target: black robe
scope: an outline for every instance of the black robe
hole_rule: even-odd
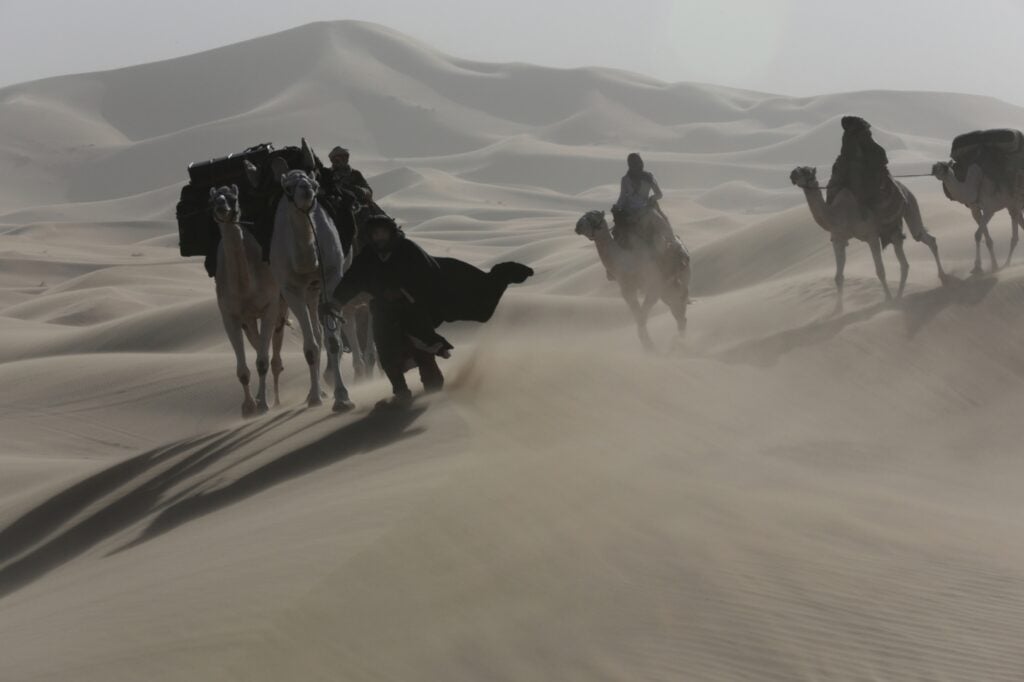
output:
[[[364,250],[357,258],[334,292],[334,298],[343,305],[362,292],[386,300],[403,300],[420,309],[435,328],[444,322],[465,321],[486,322],[491,318],[508,285],[525,281],[534,272],[528,267],[518,263],[502,263],[485,272],[465,262],[451,258],[433,258],[416,244],[399,233],[389,259],[383,260],[371,249]]]
[[[842,188],[848,188],[863,206],[870,207],[878,201],[889,175],[887,167],[888,159],[884,148],[876,142],[868,134],[867,139],[858,139],[854,133],[846,132],[843,137],[841,152],[834,165],[826,195],[828,204]]]

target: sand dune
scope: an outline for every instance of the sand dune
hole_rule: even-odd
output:
[[[1024,126],[1024,110],[996,100],[942,93],[870,92],[791,98],[697,84],[669,84],[618,71],[478,63],[450,56],[382,27],[346,22],[314,25],[181,59],[0,89],[0,386],[0,680],[908,680],[1019,680],[1024,672],[1024,556],[1018,424],[1024,389],[1024,265],[972,278],[973,222],[930,178],[909,180],[953,279],[941,287],[926,247],[910,242],[911,276],[905,300],[884,306],[866,246],[851,246],[845,312],[835,315],[832,249],[787,178],[794,165],[816,165],[824,178],[839,147],[839,116],[857,111],[874,123],[897,172],[921,172],[946,153],[951,136],[975,127]],[[264,141],[293,145],[304,134],[321,154],[336,143],[348,145],[385,206],[427,249],[487,266],[511,258],[532,264],[538,275],[509,293],[491,324],[450,328],[457,353],[445,366],[449,390],[396,414],[370,409],[388,390],[382,378],[353,387],[354,415],[300,409],[307,386],[298,333],[288,329],[281,407],[262,419],[241,422],[234,364],[202,265],[178,257],[173,208],[188,163]],[[611,205],[627,151],[640,150],[666,190],[665,206],[694,255],[694,298],[687,337],[671,344],[673,322],[660,308],[651,323],[659,351],[642,354],[627,310],[590,244],[572,232],[579,214]],[[1009,219],[992,222],[998,253],[1006,256]]]

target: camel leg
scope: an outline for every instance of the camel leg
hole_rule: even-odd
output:
[[[892,295],[887,283],[885,269],[882,254],[882,247],[880,239],[876,236],[869,240],[869,245],[875,265],[876,274],[882,285],[885,295],[887,301],[892,300]]]
[[[837,299],[834,314],[841,314],[843,310],[844,287],[845,277],[844,273],[846,261],[846,252],[847,242],[843,241],[833,241],[832,244],[834,252],[836,267],[835,283],[837,288]]]
[[[674,290],[662,296],[661,300],[668,306],[677,324],[677,331],[681,335],[685,332],[687,325],[687,318],[688,294],[684,291]]]
[[[352,355],[352,359],[353,373],[357,381],[365,376],[366,372],[364,353],[358,334],[358,326],[356,318],[356,311],[353,306],[349,306],[344,309],[342,332],[348,340]]]
[[[342,350],[340,325],[336,319],[326,316],[321,321],[321,327],[328,358],[328,367],[331,374],[331,381],[334,391],[334,400],[332,408],[334,412],[347,412],[355,407],[350,399],[348,391],[341,374],[341,356]]]
[[[222,315],[222,319],[226,333],[236,356],[236,375],[243,388],[244,396],[242,407],[242,417],[249,417],[256,413],[256,404],[250,390],[250,371],[247,366],[245,354],[245,345],[244,334],[241,324],[236,320],[230,318],[226,315]]]
[[[991,214],[987,214],[983,223],[982,226],[984,237],[991,262],[991,272],[996,272],[999,268],[994,250],[994,241],[990,234],[988,225],[991,218]]]
[[[320,362],[320,357],[319,352],[325,349],[324,343],[323,328],[322,321],[319,316],[319,303],[318,296],[315,292],[310,294],[306,301],[307,309],[313,331],[315,343],[318,350],[317,363],[317,369],[319,372]],[[322,382],[330,386],[333,375],[330,369],[331,356],[328,354],[326,359],[327,365],[321,377]],[[321,386],[319,393],[321,400],[327,397],[327,393]]]
[[[898,238],[893,241],[893,247],[900,266],[900,282],[897,294],[897,298],[902,297],[908,277],[909,269],[909,264],[904,249],[904,239]]]
[[[1011,262],[1013,253],[1019,241],[1019,230],[1022,222],[1024,222],[1024,214],[1020,209],[1010,211],[1011,216],[1012,232],[1010,247],[1008,256],[1005,263],[1004,267],[1008,267]]]
[[[303,340],[303,351],[310,373],[310,389],[307,398],[307,405],[311,407],[322,405],[320,375],[319,371],[320,357],[320,348],[315,319],[310,313],[310,308],[303,296],[293,291],[285,290],[284,296],[301,329]]]
[[[326,355],[326,365],[322,377],[324,384],[330,388],[334,388],[334,377],[333,356],[328,352]],[[317,316],[319,312],[315,312],[311,309],[311,315],[316,322],[316,328],[318,332],[318,340],[320,347],[326,349],[324,344],[325,320]],[[326,397],[326,393],[322,393],[322,397]]]
[[[927,245],[932,253],[937,266],[940,282],[946,284],[948,279],[940,260],[936,238],[928,232],[924,225],[919,206],[915,197],[908,193],[907,211],[904,217],[914,239]]]
[[[948,283],[949,279],[942,265],[937,245],[937,239],[927,231],[920,237],[920,241],[926,244],[932,253],[936,263],[938,276],[942,284]]]
[[[277,311],[271,309],[261,318],[256,348],[257,352],[256,366],[258,377],[258,386],[256,398],[256,409],[259,414],[264,414],[270,410],[267,399],[267,375],[270,370],[270,361],[271,347],[276,330]]]
[[[638,298],[638,293],[636,289],[631,287],[620,286],[621,294],[629,307],[634,317],[637,327],[639,337],[644,348],[649,350],[654,346],[646,327],[646,316],[642,311],[641,305]]]
[[[659,293],[654,291],[647,291],[642,302],[639,309],[639,313],[641,334],[645,347],[649,350],[653,349],[653,343],[649,335],[647,328],[647,321],[651,310],[660,298]]]
[[[983,223],[983,215],[979,209],[972,209],[972,215],[977,225],[977,229],[974,235],[976,246],[976,257],[972,271],[972,274],[981,274],[983,270],[981,263],[981,241],[984,234]]]
[[[664,302],[670,309],[674,318],[677,323],[677,330],[680,335],[685,332],[687,325],[687,311],[689,300],[689,269],[679,279],[678,286],[670,287],[663,293],[662,298]]]
[[[283,343],[284,331],[286,324],[286,315],[279,315],[275,323],[275,327],[272,340],[272,347],[271,370],[273,376],[275,407],[280,407],[279,378],[284,369],[281,357],[281,351]],[[283,308],[286,305],[283,300],[279,302],[279,306]]]
[[[974,268],[972,271],[975,275],[983,272],[981,261],[981,241],[984,238],[991,259],[992,267],[994,273],[998,268],[994,251],[994,242],[989,233],[988,224],[991,216],[979,209],[974,209],[972,213],[978,225],[978,228],[975,234],[976,248],[976,256]]]

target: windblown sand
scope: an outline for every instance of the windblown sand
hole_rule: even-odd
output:
[[[865,245],[851,244],[845,313],[835,316],[832,249],[787,176],[796,165],[817,165],[823,180],[839,147],[839,116],[855,112],[872,121],[897,173],[925,173],[957,133],[981,127],[1024,126],[1024,110],[993,99],[930,93],[870,92],[797,99],[690,84],[670,85],[622,72],[484,64],[452,58],[377,26],[345,23],[316,25],[174,61],[12,86],[0,96],[0,681],[274,680],[1019,680],[1024,678],[1024,470],[1019,429],[1024,402],[1024,266],[972,278],[974,222],[931,178],[909,180],[954,281],[941,288],[926,247],[908,241],[912,265],[906,299],[886,307]],[[359,411],[343,416],[301,407],[308,385],[296,330],[289,330],[282,408],[251,422],[240,420],[241,394],[209,281],[199,261],[179,258],[173,210],[188,161],[222,155],[262,141],[296,145],[304,134],[320,153],[345,143],[388,210],[430,251],[487,266],[511,258],[533,265],[538,275],[510,292],[491,324],[448,329],[458,348],[445,365],[449,390],[396,414],[371,411],[389,389],[382,379],[352,387]],[[695,274],[689,331],[679,343],[664,307],[651,322],[660,352],[643,354],[626,308],[589,243],[572,232],[580,213],[612,203],[627,151],[640,150],[668,193],[663,205],[693,252]],[[1004,213],[992,222],[1000,259],[1008,250],[1009,220]],[[890,282],[897,280],[896,259],[886,251]]]

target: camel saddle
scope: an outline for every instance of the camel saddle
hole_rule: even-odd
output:
[[[612,208],[613,223],[612,236],[622,249],[635,249],[638,243],[651,249],[659,267],[666,276],[677,276],[689,265],[689,255],[677,236],[674,244],[670,243],[666,249],[659,249],[656,243],[659,238],[649,226],[645,225],[645,218],[649,212],[657,211],[669,226],[671,232],[671,223],[655,201],[651,206],[641,211],[633,212],[624,211],[616,207]]]

